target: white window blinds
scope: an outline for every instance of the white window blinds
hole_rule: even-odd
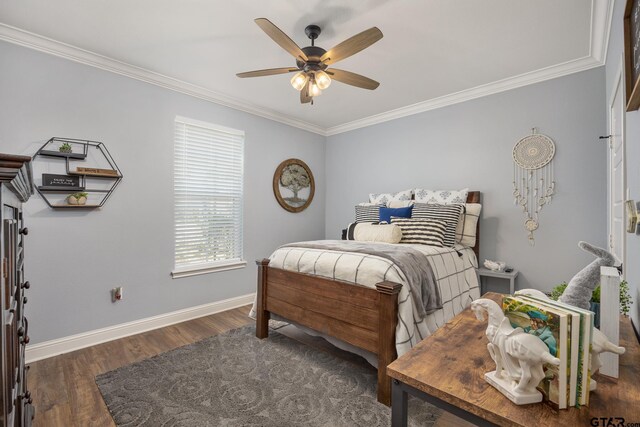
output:
[[[174,172],[175,233],[175,268],[172,275],[178,277],[242,267],[246,264],[243,260],[243,182],[244,132],[186,118],[176,116],[175,127]]]

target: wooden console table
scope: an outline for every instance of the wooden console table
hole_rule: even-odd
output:
[[[619,425],[619,418],[624,418],[625,424],[640,423],[640,347],[628,318],[621,318],[620,335],[620,344],[626,348],[625,354],[620,357],[619,379],[614,379],[598,374],[594,377],[598,383],[597,390],[590,393],[590,406],[557,411],[543,403],[520,406],[514,404],[484,380],[483,374],[496,368],[487,350],[486,322],[478,321],[470,309],[466,309],[408,352],[388,366],[387,373],[392,379],[392,426],[407,426],[407,404],[408,394],[416,396],[477,425],[524,426],[600,426],[608,425],[601,420],[590,421],[594,418],[611,418],[612,425]],[[482,297],[501,302],[502,294],[488,293]]]

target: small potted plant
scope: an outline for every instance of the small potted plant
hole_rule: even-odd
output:
[[[59,148],[59,152],[64,153],[72,153],[72,146],[68,143],[64,142]]]
[[[84,192],[77,192],[79,193],[72,194],[67,197],[67,203],[71,205],[85,205],[87,201],[87,199],[88,193]]]
[[[628,315],[632,301],[629,291],[627,280],[625,280],[620,283],[620,311],[624,316]],[[590,302],[590,310],[596,314],[594,322],[596,327],[600,327],[600,298],[601,292],[599,284],[594,290]],[[550,298],[557,301],[563,293],[567,286],[566,281],[554,287],[549,296]]]

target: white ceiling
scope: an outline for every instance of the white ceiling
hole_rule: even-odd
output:
[[[27,36],[17,28],[197,86],[207,98],[223,100],[225,104],[286,121],[326,132],[372,123],[453,102],[463,94],[473,97],[527,83],[564,74],[602,64],[602,36],[608,29],[609,7],[596,6],[601,0],[366,0],[346,2],[338,0],[301,1],[297,0],[182,0],[12,0],[0,2],[0,38],[14,42]],[[315,105],[300,105],[298,93],[290,86],[288,74],[242,80],[234,76],[237,72],[294,65],[294,59],[266,36],[252,20],[258,16],[270,19],[302,47],[309,44],[303,30],[307,24],[318,24],[323,31],[316,44],[326,49],[363,30],[376,26],[384,33],[384,38],[369,48],[339,63],[336,67],[365,75],[382,83],[376,91],[359,89],[336,82],[315,100]],[[59,45],[67,53],[71,47]]]

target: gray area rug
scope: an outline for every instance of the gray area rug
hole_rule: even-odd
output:
[[[211,337],[195,343],[98,376],[96,381],[117,426],[381,426],[390,426],[390,409],[376,401],[376,370],[359,357],[341,358],[323,350],[306,345],[272,330],[266,340],[256,339],[254,326],[249,326]],[[440,410],[415,398],[409,401],[410,426],[431,426],[440,415]]]

